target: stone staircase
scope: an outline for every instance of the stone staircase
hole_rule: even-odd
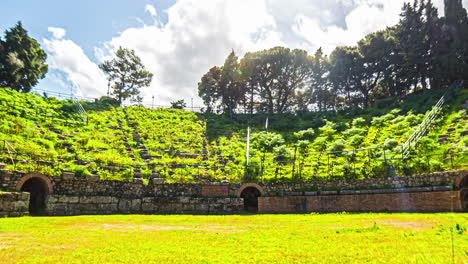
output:
[[[456,145],[453,141],[452,139],[455,135],[456,131],[456,127],[460,124],[465,127],[468,123],[468,118],[467,114],[468,110],[468,100],[466,100],[463,106],[464,112],[463,116],[456,118],[452,123],[444,134],[440,135],[439,134],[438,143],[441,144],[447,143],[452,143]],[[468,135],[468,129],[465,129],[465,130],[461,132],[461,136],[465,136]]]

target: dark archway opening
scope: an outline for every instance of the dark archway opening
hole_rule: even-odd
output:
[[[460,184],[460,193],[461,203],[463,211],[468,211],[468,176],[465,176],[462,180]]]
[[[246,187],[241,193],[240,197],[244,199],[244,210],[248,211],[249,212],[257,212],[258,210],[258,199],[261,195],[260,191],[257,188],[253,187]]]
[[[46,201],[48,193],[48,189],[45,181],[39,178],[31,178],[25,182],[21,188],[21,191],[30,193],[29,211],[31,215],[36,216],[41,215],[45,215],[46,205]]]

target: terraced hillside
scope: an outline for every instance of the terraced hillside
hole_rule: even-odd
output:
[[[401,146],[412,134],[441,95],[441,91],[411,96],[387,108],[353,112],[353,111],[287,114],[269,117],[270,125],[269,132],[262,131],[266,116],[258,115],[237,115],[234,120],[211,114],[200,114],[178,109],[149,109],[142,107],[114,107],[103,102],[82,103],[87,110],[86,116],[77,103],[72,101],[63,101],[32,94],[24,94],[2,88],[0,92],[0,162],[4,163],[7,169],[41,173],[57,177],[70,171],[81,177],[96,175],[103,179],[130,180],[134,178],[163,178],[168,182],[191,182],[227,180],[231,182],[252,181],[272,182],[305,181],[320,179],[380,177],[388,175],[404,175],[462,167],[468,163],[465,151],[468,144],[468,121],[466,113],[467,90],[454,91],[428,132],[407,158],[403,155]],[[251,128],[248,166],[246,170],[246,126]]]

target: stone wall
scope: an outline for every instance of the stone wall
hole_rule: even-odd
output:
[[[53,184],[53,193],[58,194],[76,196],[110,196],[130,198],[142,197],[147,191],[148,186],[141,183],[121,181],[105,180],[91,180],[76,178],[63,179],[60,177],[51,177]]]
[[[415,197],[416,201],[420,201],[418,197],[424,197],[431,200],[436,199],[446,199],[442,195],[449,195],[452,191],[459,191],[461,179],[467,177],[468,171],[462,171],[435,173],[404,177],[379,178],[355,180],[318,181],[314,182],[291,184],[223,184],[217,183],[205,184],[193,183],[189,184],[163,183],[159,181],[151,181],[147,186],[139,179],[125,182],[121,181],[99,180],[94,177],[81,178],[66,174],[61,177],[49,177],[24,172],[0,170],[0,190],[14,190],[31,177],[41,177],[47,181],[50,188],[47,204],[48,213],[54,215],[133,213],[198,213],[208,214],[241,212],[243,205],[243,198],[238,198],[245,187],[250,186],[259,189],[261,196],[259,200],[261,212],[292,212],[294,208],[307,208],[298,211],[318,210],[329,211],[357,211],[406,210],[399,207],[388,207],[385,199],[389,199],[388,203],[400,204],[399,197]],[[433,203],[432,211],[446,211],[448,207],[446,203],[442,205]],[[379,203],[367,206],[367,197],[377,199]],[[420,209],[411,208],[407,210],[427,210],[426,205],[420,206],[423,202],[417,202]],[[363,207],[356,207],[352,201],[359,201],[363,203]],[[419,192],[422,194],[413,194],[409,192]],[[459,194],[457,200],[462,201]]]
[[[106,180],[96,180],[95,178],[61,177],[51,177],[55,194],[78,195],[111,196],[132,198],[137,197],[151,196],[160,197],[176,197],[180,196],[195,197],[234,197],[238,196],[237,191],[241,188],[242,184],[221,184],[217,183],[209,184],[188,183],[184,184],[171,183],[153,184],[144,185],[141,181],[130,182]],[[460,170],[462,171],[443,172],[401,177],[377,178],[358,180],[345,180],[323,181],[308,182],[304,183],[264,184],[259,183],[259,185],[264,191],[266,196],[284,196],[291,192],[295,192],[329,190],[352,190],[373,189],[430,186],[455,186],[456,188],[462,177],[468,176],[468,170]],[[6,170],[0,170],[0,189],[7,190],[15,190],[17,182],[28,173],[16,171],[12,172]]]
[[[132,198],[120,198],[109,196],[79,196],[57,195],[49,195],[47,203],[47,212],[51,215],[71,215],[94,214],[122,214],[137,213],[152,214],[157,213],[161,214],[172,213],[181,214],[185,213],[196,214],[225,214],[240,213],[243,208],[243,199],[239,198],[204,198],[182,197],[154,197]]]
[[[30,195],[26,192],[21,193],[13,192],[0,192],[0,217],[13,217],[24,216],[29,215],[29,201]]]
[[[181,196],[190,197],[200,197],[202,190],[202,185],[194,183],[184,183],[186,184],[178,183],[165,183],[161,184],[151,184],[147,186],[147,191],[144,196],[167,197],[177,197]]]
[[[295,213],[326,212],[391,212],[400,211],[427,212],[462,211],[460,195],[460,191],[445,191],[441,192],[426,192],[404,193],[365,194],[343,195],[294,196],[282,197],[259,197],[259,213]]]
[[[2,169],[1,171],[0,169],[0,188],[3,190],[11,190],[11,191],[15,190],[16,185],[17,183],[26,173],[18,171],[11,171]]]
[[[468,170],[439,172],[425,174],[401,177],[374,178],[359,180],[347,180],[321,181],[303,183],[291,184],[287,183],[283,184],[260,184],[267,196],[283,196],[290,192],[314,191],[327,190],[353,190],[376,189],[393,188],[410,187],[433,186],[457,186],[462,177],[468,176]]]
[[[229,186],[227,185],[202,185],[202,187],[201,196],[206,197],[225,197],[229,196]]]

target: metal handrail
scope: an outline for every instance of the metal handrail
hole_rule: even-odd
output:
[[[72,101],[76,104],[77,108],[78,111],[81,117],[86,124],[88,124],[88,115],[86,111],[78,100],[79,99],[73,98],[72,97]]]
[[[459,84],[458,82],[454,82],[445,92],[442,96],[433,107],[431,111],[427,114],[425,118],[412,134],[402,146],[402,157],[407,158],[409,154],[410,154],[412,150],[411,146],[416,145],[419,141],[427,132],[429,128],[433,123],[442,110],[443,106],[445,102],[446,96],[450,90],[458,88]]]

